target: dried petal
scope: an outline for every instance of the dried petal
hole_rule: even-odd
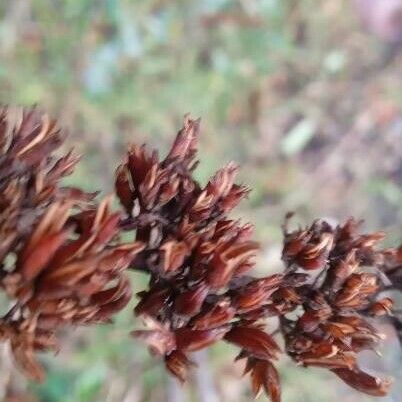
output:
[[[191,289],[184,292],[177,296],[175,300],[174,307],[178,314],[192,316],[198,314],[200,311],[203,303],[209,291],[209,287],[203,282],[195,286]]]
[[[169,354],[165,358],[165,362],[166,366],[170,373],[180,380],[181,383],[184,383],[187,379],[189,367],[195,366],[195,363],[188,359],[188,357],[182,352],[178,350],[174,350]]]
[[[208,346],[223,338],[230,328],[227,327],[222,327],[209,330],[192,330],[188,328],[181,328],[175,331],[177,348],[180,350],[187,351],[187,352],[199,350]]]
[[[388,392],[392,382],[389,378],[385,379],[381,379],[377,377],[372,376],[360,370],[356,369],[352,370],[346,369],[336,369],[332,371],[346,383],[357,390],[366,394],[377,397],[381,397],[386,396]]]
[[[251,364],[251,375],[253,393],[256,399],[259,396],[263,387],[272,402],[281,402],[281,393],[279,377],[278,373],[276,369],[270,361],[258,360],[254,360]]]
[[[253,327],[246,327],[238,326],[233,328],[225,335],[225,339],[229,342],[237,345],[259,359],[265,360],[276,359],[280,349],[279,347],[272,337],[260,329]]]

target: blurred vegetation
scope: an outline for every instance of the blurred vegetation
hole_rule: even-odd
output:
[[[145,142],[166,149],[186,112],[203,117],[199,177],[202,182],[224,162],[233,159],[242,165],[241,179],[253,187],[250,199],[240,207],[242,215],[256,224],[256,235],[265,247],[258,269],[266,271],[278,269],[281,236],[280,224],[286,211],[295,209],[298,221],[304,223],[313,217],[325,216],[335,222],[351,215],[364,218],[369,229],[384,228],[391,233],[391,242],[400,238],[402,166],[402,126],[401,57],[387,58],[387,44],[364,30],[349,0],[1,0],[0,5],[0,102],[9,104],[38,105],[60,119],[61,124],[72,132],[67,146],[73,146],[84,156],[81,165],[69,180],[90,189],[112,190],[113,171],[128,142]],[[58,358],[45,357],[49,370],[48,380],[42,385],[27,384],[17,375],[11,401],[78,402],[107,401],[159,401],[169,397],[169,383],[160,363],[149,357],[143,345],[134,342],[127,336],[133,325],[132,313],[128,308],[112,326],[66,334],[66,345]],[[306,401],[369,401],[318,370],[304,371],[283,363],[284,402]],[[242,367],[232,366],[232,350],[221,344],[212,351],[210,365],[201,369],[212,372],[220,401],[244,401],[250,399],[248,384],[238,380]],[[399,355],[385,352],[384,366],[397,370]],[[200,400],[196,381],[185,389],[187,401]],[[134,287],[140,289],[144,279],[133,274]]]

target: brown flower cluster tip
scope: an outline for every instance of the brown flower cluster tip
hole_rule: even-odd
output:
[[[60,187],[59,180],[71,173],[77,160],[71,153],[60,157],[55,157],[54,152],[62,144],[64,137],[53,120],[35,110],[27,110],[20,113],[1,108],[0,116],[0,286],[9,299],[10,309],[0,320],[0,339],[9,342],[16,361],[29,377],[39,380],[44,377],[43,370],[35,359],[35,353],[56,348],[56,333],[61,328],[85,324],[108,322],[114,313],[122,309],[131,298],[130,284],[124,272],[129,263],[143,247],[139,242],[120,244],[115,240],[120,232],[120,214],[110,212],[110,199],[106,199],[97,206],[92,201],[95,195],[70,187]]]
[[[134,335],[145,340],[153,352],[163,357],[169,371],[182,381],[186,379],[189,367],[193,365],[188,354],[206,347],[222,339],[242,348],[239,358],[248,358],[247,370],[251,373],[254,390],[257,395],[263,386],[275,401],[279,401],[279,386],[275,369],[270,362],[278,357],[279,347],[271,336],[265,331],[258,319],[266,314],[270,296],[278,289],[282,279],[282,275],[259,279],[246,275],[253,266],[253,261],[258,245],[250,239],[252,228],[229,218],[228,214],[248,192],[248,188],[234,183],[237,167],[231,163],[216,173],[204,188],[192,177],[200,121],[187,118],[166,158],[160,161],[155,152],[148,152],[145,147],[132,146],[125,162],[117,170],[116,191],[128,215],[123,224],[127,230],[136,229],[136,239],[146,245],[133,262],[132,267],[150,272],[149,289],[139,294],[140,300],[135,310],[136,314],[143,317],[148,327],[144,330],[134,331]]]
[[[285,231],[283,257],[286,267],[284,282],[291,281],[294,285],[292,290],[297,296],[293,296],[288,303],[289,312],[299,310],[297,315],[285,314],[280,317],[280,329],[285,338],[286,352],[298,363],[304,366],[313,366],[327,368],[333,372],[346,383],[358,390],[374,396],[386,395],[391,381],[369,375],[361,370],[357,363],[357,354],[363,350],[375,350],[382,337],[374,325],[373,319],[378,316],[389,314],[393,303],[389,298],[377,299],[378,291],[383,285],[383,277],[380,273],[378,265],[383,262],[383,252],[374,248],[384,236],[382,233],[360,234],[358,223],[351,219],[344,224],[334,228],[324,221],[315,221],[308,229],[291,232]],[[299,283],[292,280],[305,272],[310,273]],[[279,294],[282,299],[284,289]]]
[[[64,188],[59,186],[60,179],[71,173],[78,159],[71,152],[61,157],[56,157],[54,153],[63,143],[64,135],[51,118],[35,109],[19,110],[10,110],[5,107],[0,107],[0,239],[0,262],[5,258],[9,251],[17,247],[20,239],[26,237],[47,206],[56,199],[68,198],[77,204],[91,200],[96,195],[86,193],[76,188]]]

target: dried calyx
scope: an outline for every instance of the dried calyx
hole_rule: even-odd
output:
[[[274,364],[283,350],[299,365],[326,368],[355,389],[376,396],[386,395],[390,381],[367,374],[357,365],[357,354],[363,350],[375,350],[382,337],[376,326],[377,317],[388,316],[402,336],[402,316],[393,313],[389,290],[401,291],[402,248],[382,250],[376,246],[383,237],[382,233],[360,234],[358,223],[351,219],[344,224],[334,227],[319,219],[308,228],[291,231],[284,224],[283,271],[263,278],[251,276],[258,244],[252,240],[252,226],[229,217],[229,213],[250,192],[246,186],[235,184],[238,167],[231,163],[219,170],[204,187],[194,177],[200,122],[187,117],[170,150],[164,160],[144,146],[131,145],[124,161],[117,169],[115,187],[124,212],[112,212],[109,197],[96,204],[94,195],[76,188],[60,186],[60,180],[71,172],[78,159],[70,153],[57,158],[55,152],[63,142],[63,136],[54,121],[34,110],[28,110],[13,121],[7,108],[0,111],[0,285],[10,301],[9,311],[0,319],[0,339],[9,342],[16,361],[29,376],[41,380],[45,374],[35,358],[36,352],[57,349],[57,334],[61,328],[110,322],[114,314],[124,308],[132,296],[127,270],[140,270],[149,274],[149,286],[139,294],[135,314],[143,319],[146,328],[131,332],[133,336],[145,340],[152,352],[165,360],[166,369],[181,381],[185,381],[192,366],[191,353],[221,340],[240,348],[236,360],[244,360],[256,396],[264,390],[273,402],[280,401],[279,376]],[[135,241],[123,244],[118,237],[123,232],[133,232]],[[267,318],[276,318],[279,327],[267,329]]]

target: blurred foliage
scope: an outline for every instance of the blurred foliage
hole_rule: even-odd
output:
[[[324,216],[336,221],[352,215],[365,218],[370,229],[385,228],[396,238],[400,236],[402,167],[401,135],[402,131],[401,57],[383,63],[388,46],[363,30],[355,10],[347,0],[96,0],[1,0],[0,5],[0,102],[9,104],[38,105],[60,119],[62,125],[71,131],[70,145],[83,154],[83,162],[69,181],[91,189],[111,191],[114,167],[123,154],[125,145],[130,141],[145,142],[166,149],[186,112],[203,117],[199,177],[202,182],[222,163],[233,159],[242,165],[241,179],[254,187],[248,203],[244,203],[239,213],[256,223],[256,236],[266,246],[258,268],[264,271],[278,269],[282,218],[287,210],[296,210],[301,223],[316,216]],[[161,364],[149,356],[143,345],[134,342],[127,336],[133,325],[131,309],[127,309],[112,326],[66,334],[66,345],[57,359],[46,357],[50,375],[42,385],[28,384],[29,396],[45,402],[152,401],[164,399],[166,378]],[[325,375],[319,383],[320,370],[309,372],[293,368],[285,362],[283,366],[285,402],[304,401],[368,400],[341,386]],[[213,350],[211,368],[222,400],[234,401],[249,400],[248,384],[237,381],[241,368],[232,368],[230,348],[222,344]],[[196,386],[188,386],[188,400],[198,400]],[[132,275],[135,288],[139,290],[143,281],[140,275]]]

